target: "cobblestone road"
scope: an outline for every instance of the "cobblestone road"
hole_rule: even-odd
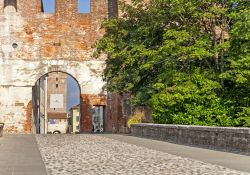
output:
[[[97,135],[82,135],[35,135],[44,161],[48,172],[51,175],[100,175],[145,175],[183,175],[181,174],[190,175],[222,175],[227,174],[229,175],[248,174],[232,170],[219,166],[205,163],[195,160],[184,158],[161,152],[125,143],[117,141]]]

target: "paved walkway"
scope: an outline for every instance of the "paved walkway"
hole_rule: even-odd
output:
[[[170,143],[168,142],[154,140],[136,137],[131,136],[127,135],[109,134],[103,134],[104,137],[131,144],[163,152],[179,156],[198,160],[209,163],[214,164],[220,165],[225,167],[241,171],[249,172],[250,174],[250,156],[243,155],[226,152],[217,151],[195,147],[188,146]]]
[[[6,134],[2,137],[0,137],[0,175],[47,175],[46,170],[39,151],[37,145],[34,135],[6,135]]]
[[[45,165],[49,175],[99,175],[138,175],[153,175],[190,175],[242,175],[250,174],[250,165],[250,156],[241,155],[198,148],[173,144],[166,142],[152,140],[123,135],[105,134],[91,134],[69,135],[60,134],[56,135],[4,135],[0,140],[0,175],[47,175]]]
[[[42,156],[47,168],[49,175],[143,175],[220,175],[245,175],[250,173],[247,173],[237,171],[217,165],[203,162],[201,161],[182,157],[170,154],[166,151],[159,151],[159,147],[155,146],[156,150],[152,149],[157,141],[142,139],[132,137],[116,135],[107,135],[81,134],[79,135],[36,135],[37,140]],[[138,143],[136,145],[127,143],[137,140],[138,139]],[[199,157],[207,156],[200,154]],[[137,146],[139,142],[141,146]],[[144,147],[147,145],[148,149]],[[184,150],[187,149],[183,147]]]

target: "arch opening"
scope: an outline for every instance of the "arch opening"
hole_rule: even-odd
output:
[[[81,131],[80,129],[81,113],[81,89],[79,84],[75,77],[74,77],[68,73],[60,71],[53,71],[45,74],[40,77],[36,82],[32,89],[32,98],[33,120],[33,133],[44,134],[70,133],[77,133]]]

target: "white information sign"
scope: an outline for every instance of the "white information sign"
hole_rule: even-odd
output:
[[[50,108],[63,108],[63,103],[64,105],[63,101],[64,103],[63,98],[63,94],[51,94],[50,97]]]

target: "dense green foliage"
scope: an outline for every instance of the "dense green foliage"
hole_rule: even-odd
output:
[[[104,53],[108,55],[107,64],[104,75],[109,91],[132,94],[134,105],[149,105],[153,112],[154,121],[158,123],[168,123],[225,126],[250,126],[250,0],[240,0],[236,1],[224,0],[152,0],[148,3],[144,3],[140,0],[133,0],[131,5],[120,3],[123,12],[121,18],[111,19],[104,22],[103,26],[107,32],[97,44],[97,54]]]

